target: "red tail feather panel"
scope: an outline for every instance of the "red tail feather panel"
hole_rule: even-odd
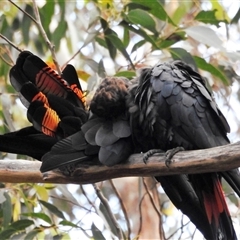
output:
[[[35,82],[40,91],[42,91],[46,94],[52,94],[56,95],[60,97],[66,98],[69,90],[69,87],[66,81],[59,76],[54,70],[47,66],[42,69],[36,74]]]

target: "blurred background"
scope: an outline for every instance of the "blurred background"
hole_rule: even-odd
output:
[[[84,89],[89,92],[87,96],[89,102],[96,87],[104,76],[124,76],[131,80],[136,74],[137,69],[148,66],[153,66],[157,63],[179,59],[185,61],[207,78],[209,87],[214,93],[216,101],[230,124],[231,130],[229,137],[232,143],[240,140],[240,51],[240,1],[222,0],[189,1],[173,0],[146,1],[132,0],[86,0],[66,1],[62,0],[48,1],[10,1],[2,0],[0,6],[0,133],[3,134],[29,125],[26,115],[26,110],[21,103],[16,92],[10,84],[8,73],[15,62],[19,52],[13,45],[23,50],[29,50],[41,58],[54,68],[51,52],[38,27],[43,27],[51,43],[55,46],[56,57],[61,69],[68,63],[74,64]],[[201,233],[170,202],[159,184],[151,178],[130,177],[105,181],[94,185],[22,184],[0,183],[0,239],[117,239],[117,227],[119,226],[125,239],[203,239]],[[223,183],[226,196],[237,233],[240,238],[239,221],[239,201],[227,184]],[[0,153],[0,159],[31,159],[25,156],[4,153]],[[37,24],[32,18],[36,19],[36,4],[42,21]],[[95,188],[99,188],[106,201],[101,200]],[[6,39],[13,42],[12,46]]]

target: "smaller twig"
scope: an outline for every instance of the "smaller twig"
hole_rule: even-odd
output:
[[[66,61],[62,67],[63,68],[65,68],[66,65],[80,53],[81,53],[81,48],[79,48],[77,52],[69,59]]]
[[[192,239],[194,239],[194,235],[196,234],[197,230],[197,229],[196,227],[192,234]]]
[[[137,240],[139,239],[142,228],[143,217],[142,214],[142,208],[141,207],[144,199],[147,193],[145,192],[141,199],[139,203],[139,207],[138,205],[139,209],[139,215],[140,213],[139,221],[139,227],[136,239]]]
[[[97,211],[96,207],[92,201],[88,198],[87,194],[84,189],[82,184],[80,184],[80,188],[83,194],[87,200],[88,202],[95,211],[96,214],[97,212]]]
[[[96,184],[93,184],[93,186],[95,190],[96,194],[105,208],[108,213],[109,216],[113,223],[116,228],[116,229],[118,236],[119,239],[123,239],[123,235],[120,227],[115,217],[114,216],[108,203],[108,201],[104,196]]]
[[[35,19],[28,13],[24,10],[11,0],[7,0],[22,12],[26,15],[36,24],[38,24],[36,20],[37,19]]]
[[[131,230],[130,223],[126,208],[119,193],[114,184],[112,180],[110,179],[109,181],[112,188],[118,198],[120,204],[125,218],[128,231],[128,236],[127,236],[129,240],[132,238],[130,238],[131,232]]]
[[[181,220],[181,229],[180,227],[181,231],[181,232],[178,238],[178,240],[181,240],[182,239],[183,229],[183,224],[184,226],[183,220],[184,216],[182,213]]]
[[[23,51],[19,48],[12,42],[6,37],[4,35],[0,34],[0,37],[3,39],[10,45],[18,51],[21,52]]]
[[[144,180],[144,177],[143,179],[143,184],[147,194],[148,194],[150,200],[153,207],[157,214],[159,218],[159,226],[161,226],[161,214],[156,206],[156,205],[152,196],[149,191],[148,187]],[[161,240],[162,236],[162,232],[161,230],[163,229],[159,228],[159,236]]]
[[[36,23],[39,30],[48,46],[50,50],[52,55],[53,61],[56,67],[56,69],[59,75],[61,75],[61,71],[58,63],[56,57],[55,51],[55,47],[50,41],[42,25],[40,16],[37,5],[35,0],[32,0],[33,4],[33,7],[36,19]]]
[[[182,225],[182,226],[178,228],[167,238],[165,239],[167,240],[171,240],[176,233],[181,229],[186,226],[191,222],[189,220],[187,223]]]
[[[72,201],[65,198],[58,197],[53,195],[50,195],[50,197],[58,200],[62,200],[66,202],[81,208],[85,210],[86,211],[91,213],[92,211],[89,209],[79,204],[75,203]]]

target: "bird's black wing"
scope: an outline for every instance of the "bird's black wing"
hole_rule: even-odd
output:
[[[14,65],[10,71],[10,81],[14,88],[18,91],[23,102],[28,109],[27,114],[28,119],[32,124],[36,132],[33,135],[28,128],[12,133],[6,134],[1,136],[2,142],[0,145],[0,150],[2,151],[26,154],[40,159],[43,154],[50,150],[53,145],[60,139],[70,135],[80,130],[82,125],[88,119],[88,114],[85,108],[85,96],[78,79],[76,71],[73,66],[67,65],[63,72],[63,77],[60,76],[44,62],[38,57],[27,51],[24,51],[20,53],[15,65]],[[39,146],[39,154],[33,154],[33,149],[37,149],[37,143],[42,143]],[[8,144],[12,138],[14,144]],[[23,148],[21,149],[21,143]]]
[[[226,133],[230,130],[227,122],[214,101],[210,93],[205,86],[204,81],[198,73],[194,72],[191,68],[179,61],[171,63],[159,64],[153,68],[143,70],[139,78],[139,84],[136,92],[135,103],[139,117],[135,123],[136,127],[141,127],[145,136],[143,143],[150,140],[155,147],[153,148],[160,148],[165,151],[175,147],[181,146],[188,150],[193,149],[201,149],[223,145],[229,143]],[[189,178],[195,192],[198,197],[202,211],[205,215],[205,221],[207,221],[212,230],[212,237],[217,239],[222,234],[223,238],[230,238],[234,239],[236,237],[227,206],[224,197],[219,179],[219,175],[214,172],[209,174],[203,174],[189,175]],[[182,211],[190,216],[194,214],[186,211],[188,207],[183,204]],[[186,198],[185,193],[182,193],[182,199]],[[192,204],[199,205],[199,203],[192,201]],[[199,221],[195,223],[198,228]],[[170,188],[169,184],[164,188]]]
[[[2,152],[9,152],[23,155],[27,155],[34,158],[40,161],[42,157],[46,152],[50,151],[51,147],[57,142],[57,139],[53,138],[42,133],[36,130],[35,128],[31,127],[26,127],[22,129],[14,132],[7,133],[3,135],[0,135],[0,148]]]
[[[50,152],[45,155],[42,160],[43,162],[41,171],[48,171],[60,166],[65,166],[72,163],[76,164],[83,161],[92,159],[97,157],[100,163],[109,166],[122,162],[127,159],[129,155],[133,152],[133,148],[131,138],[131,132],[127,115],[127,110],[125,107],[125,97],[128,85],[125,79],[115,78],[109,78],[103,79],[91,101],[90,108],[93,113],[86,123],[82,125],[81,130],[73,135],[60,141],[52,148]]]

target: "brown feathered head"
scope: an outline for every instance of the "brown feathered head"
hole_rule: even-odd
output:
[[[90,104],[90,110],[95,114],[101,117],[107,118],[116,117],[123,113],[124,110],[125,112],[126,106],[126,97],[128,93],[128,89],[130,82],[127,78],[121,77],[106,77],[101,83],[97,89]]]

